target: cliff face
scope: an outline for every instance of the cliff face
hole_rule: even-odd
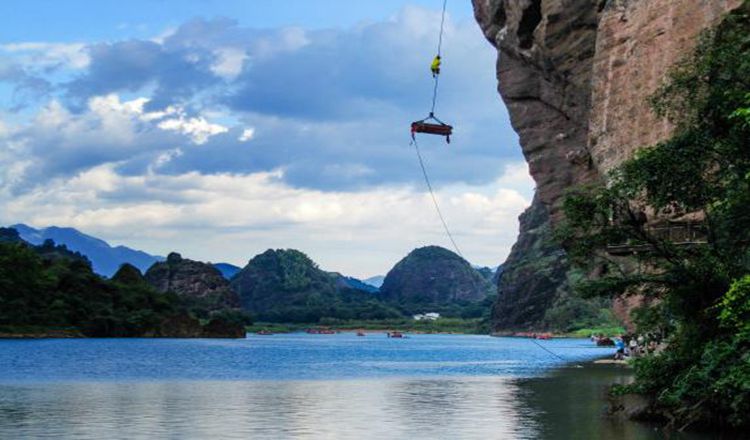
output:
[[[588,147],[598,173],[605,173],[631,157],[638,148],[654,144],[669,137],[672,127],[664,120],[660,120],[650,109],[647,99],[662,82],[670,67],[693,48],[701,31],[716,24],[726,13],[739,7],[744,0],[610,0],[600,17],[592,71]]]
[[[509,110],[512,125],[519,134],[522,150],[537,185],[537,198],[524,216],[538,217],[539,210],[546,210],[551,228],[561,219],[560,207],[566,188],[581,183],[602,181],[609,170],[631,156],[636,149],[656,143],[670,135],[671,127],[651,113],[647,99],[656,89],[671,66],[692,48],[700,31],[716,22],[725,13],[738,7],[743,0],[472,0],[476,18],[486,37],[498,50],[497,74],[499,91]],[[538,222],[524,222],[522,217],[520,239],[506,263],[506,271],[500,280],[495,329],[516,328],[527,324],[523,313],[532,297],[539,304],[551,304],[558,289],[533,287],[549,282],[548,273],[560,271],[563,260],[552,258],[560,249],[542,243],[543,234],[533,234],[531,229],[539,230]],[[538,256],[539,251],[549,256],[550,267],[536,272],[526,270],[521,263],[531,252]],[[560,288],[567,288],[563,277],[557,277]]]
[[[564,250],[554,242],[547,211],[543,205],[535,198],[531,206],[519,218],[521,233],[503,267],[505,272],[499,277],[498,292],[498,299],[493,306],[492,317],[494,330],[529,330],[537,327],[544,317],[546,311],[568,286],[567,279],[568,261]]]

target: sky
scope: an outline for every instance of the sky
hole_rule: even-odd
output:
[[[452,248],[434,209],[409,138],[409,123],[428,115],[433,84],[428,67],[437,47],[441,0],[284,0],[170,0],[102,1],[12,0],[0,22],[0,224],[26,223],[36,227],[69,226],[111,242],[161,255],[176,250],[188,258],[241,265],[267,248],[295,248],[304,251],[324,269],[361,277],[384,274],[413,248],[432,244]],[[470,0],[448,1],[437,116],[456,127],[450,146],[440,137],[420,136],[420,145],[440,207],[463,254],[472,264],[494,266],[503,262],[516,238],[519,214],[530,204],[534,189],[505,108],[496,92],[495,53],[474,21]]]

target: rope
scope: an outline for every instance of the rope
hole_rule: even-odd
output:
[[[437,50],[437,56],[441,56],[442,52],[442,46],[444,30],[445,19],[447,6],[447,0],[444,0],[443,3],[442,11],[440,28],[438,45]],[[439,80],[439,74],[434,76],[434,88],[433,92],[431,110],[430,115],[433,115],[435,111]]]
[[[560,360],[564,362],[569,362],[569,360],[553,352],[542,345],[535,339],[531,339],[534,344],[548,353]],[[581,364],[577,364],[573,367],[578,368],[582,368]]]
[[[440,30],[438,46],[437,53],[439,55],[441,55],[442,44],[444,28],[445,18],[447,6],[447,0],[444,0],[442,10],[442,12]]]
[[[436,75],[434,79],[434,87],[432,99],[432,104],[430,114],[431,117],[433,117],[435,111],[436,105],[436,100],[437,96],[438,88],[439,75]]]
[[[532,339],[532,342],[538,346],[540,348],[549,353],[555,357],[563,361],[566,361],[566,359],[559,355],[553,352],[540,344],[534,339]]]
[[[431,184],[416,138],[413,138],[411,144],[414,145],[425,182],[430,193],[436,211],[445,231],[457,254],[462,258],[464,258],[462,253],[453,237],[453,236],[443,215]]]

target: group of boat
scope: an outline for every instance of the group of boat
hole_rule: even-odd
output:
[[[336,334],[340,332],[330,329],[326,328],[309,328],[304,331],[308,334],[325,335]],[[396,331],[386,332],[387,338],[406,338],[406,335],[404,333]],[[256,332],[256,335],[273,335],[274,333],[266,329],[263,329]],[[367,334],[362,330],[356,332],[357,337],[363,337]]]
[[[334,334],[338,333],[334,330],[326,328],[309,328],[304,331],[308,334],[317,334],[326,335]]]

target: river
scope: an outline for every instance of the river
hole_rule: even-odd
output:
[[[603,419],[601,394],[607,382],[626,379],[626,371],[581,364],[612,353],[585,340],[563,339],[537,342],[525,339],[456,335],[413,335],[406,339],[391,339],[377,333],[361,337],[348,333],[333,335],[296,334],[265,336],[251,335],[242,340],[176,339],[61,339],[0,341],[0,439],[60,438],[67,439],[525,439],[602,438],[632,440],[664,438],[651,427],[629,423],[617,424]]]

